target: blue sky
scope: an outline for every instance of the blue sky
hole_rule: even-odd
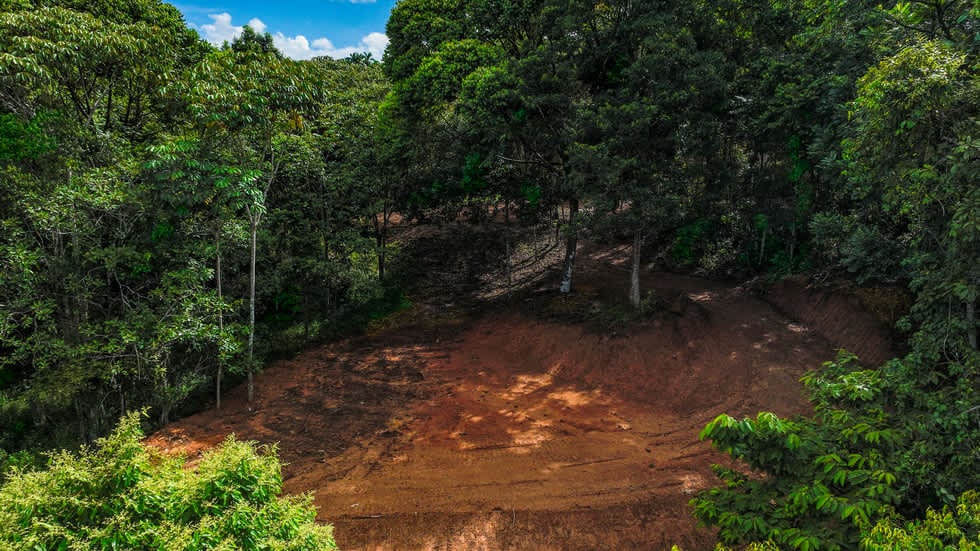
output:
[[[321,55],[342,58],[356,51],[369,51],[379,60],[386,44],[385,23],[396,0],[280,0],[276,1],[238,0],[190,0],[172,3],[183,13],[186,23],[200,33],[202,37],[216,45],[234,38],[246,23],[259,31],[271,33],[278,49],[293,59],[305,59]]]

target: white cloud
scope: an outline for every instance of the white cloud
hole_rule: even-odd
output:
[[[389,38],[383,33],[377,32],[373,32],[362,38],[361,43],[367,47],[367,51],[371,52],[376,59],[380,60],[389,42]]]
[[[258,18],[253,18],[247,23],[255,32],[259,34],[263,34],[267,29],[267,25]]]
[[[221,13],[217,14],[208,14],[212,20],[212,24],[205,24],[201,26],[205,40],[217,46],[222,45],[225,41],[230,42],[235,38],[240,35],[242,31],[242,27],[233,26],[231,22],[232,16],[228,13]]]
[[[223,11],[223,8],[220,8],[189,4],[185,4],[180,2],[171,2],[171,4],[184,14],[200,14],[204,15],[216,13]]]
[[[284,55],[293,59],[308,59],[320,56],[328,56],[339,60],[357,52],[370,52],[374,59],[380,60],[389,41],[385,33],[373,32],[361,38],[358,44],[338,47],[325,37],[317,38],[311,41],[303,35],[287,36],[281,32],[275,32],[273,36],[274,45]],[[226,41],[230,43],[241,34],[243,28],[232,24],[232,17],[229,13],[209,14],[213,24],[206,24],[201,26],[205,40],[220,47]],[[267,32],[267,25],[258,18],[253,18],[247,24],[258,33]],[[351,0],[352,3],[368,3],[374,0]]]
[[[369,52],[375,60],[380,60],[389,41],[386,35],[377,32],[371,33],[362,38],[357,45],[337,47],[328,38],[318,38],[310,42],[304,35],[298,35],[294,37],[288,37],[280,32],[273,35],[273,40],[276,47],[286,56],[295,59],[308,59],[320,56],[328,56],[335,59],[341,59],[357,52]]]

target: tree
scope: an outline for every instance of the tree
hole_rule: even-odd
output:
[[[30,119],[39,108],[56,108],[71,116],[70,121],[85,127],[76,137],[89,139],[76,144],[95,161],[102,159],[99,154],[105,144],[95,140],[117,128],[138,139],[140,132],[159,118],[160,87],[177,67],[194,62],[204,54],[204,47],[185,26],[176,9],[162,10],[158,18],[146,20],[140,17],[112,19],[55,5],[38,9],[5,11],[0,18],[0,35],[5,53],[0,72],[0,98],[10,111]],[[160,2],[148,1],[135,4],[162,6]],[[89,7],[97,12],[101,3]]]
[[[184,245],[180,254],[186,258],[199,259],[203,265],[213,258],[216,301],[214,312],[217,324],[215,362],[215,401],[217,410],[221,408],[222,382],[226,365],[239,350],[234,324],[226,324],[226,314],[232,307],[226,302],[223,283],[225,258],[223,247],[235,233],[235,211],[241,207],[237,192],[256,176],[237,167],[211,163],[208,152],[202,150],[201,136],[184,136],[173,138],[150,148],[152,156],[144,168],[155,179],[154,194],[160,209],[156,232],[161,236],[173,237],[176,233]],[[201,243],[213,243],[213,247],[195,247]]]
[[[198,58],[205,49],[174,8],[149,0],[120,5],[91,1],[81,10],[56,1],[32,5],[8,2],[0,14],[0,113],[18,129],[2,168],[4,247],[2,263],[14,286],[0,288],[4,324],[0,337],[5,445],[29,445],[32,438],[46,434],[45,443],[92,439],[104,432],[107,422],[134,404],[157,403],[165,416],[173,400],[194,389],[200,363],[210,350],[209,325],[199,324],[210,297],[189,295],[186,285],[194,287],[201,273],[194,266],[171,261],[165,244],[150,234],[149,191],[141,177],[138,152],[169,116],[161,86],[166,78]]]
[[[322,319],[341,320],[378,294],[370,240],[360,233],[366,196],[354,179],[332,174],[331,154],[368,120],[382,85],[377,64],[345,63],[372,85],[372,98],[344,104],[357,95],[345,90],[342,100],[326,100],[326,90],[360,85],[358,78],[326,79],[315,63],[287,61],[270,49],[269,37],[249,34],[225,51],[215,51],[187,28],[176,9],[157,0],[113,1],[46,0],[2,3],[0,10],[0,257],[0,409],[4,419],[0,441],[5,448],[68,445],[102,436],[113,419],[133,408],[151,404],[163,423],[212,384],[219,404],[224,375],[243,369],[251,375],[264,350],[279,344],[272,337],[256,345],[256,333],[266,328],[287,333],[299,303],[307,329]],[[318,190],[323,206],[302,195],[304,188]],[[312,220],[316,231],[299,236],[300,224]],[[317,121],[323,108],[337,112],[333,120]]]
[[[911,287],[919,295],[912,317],[922,325],[916,340],[919,350],[930,349],[935,360],[961,360],[977,351],[976,303],[980,292],[977,245],[980,235],[980,220],[977,209],[980,194],[971,176],[980,164],[980,146],[974,136],[980,120],[980,108],[974,98],[980,88],[980,79],[966,49],[921,37],[914,46],[905,47],[873,68],[861,79],[854,115],[861,131],[847,143],[851,178],[863,195],[880,202],[907,243],[905,261],[912,274]],[[950,300],[955,300],[960,305],[948,313]],[[953,340],[943,336],[952,330],[957,337]]]
[[[727,415],[721,415],[705,427],[701,439],[711,439],[716,447],[747,465],[752,472],[765,473],[766,477],[755,477],[739,468],[714,467],[724,485],[702,493],[691,502],[695,517],[701,521],[720,528],[719,537],[724,544],[736,544],[771,540],[790,549],[809,550],[854,548],[858,543],[863,531],[873,525],[885,506],[900,503],[901,495],[894,460],[900,456],[904,433],[882,407],[888,398],[882,394],[879,371],[862,369],[853,355],[841,353],[836,362],[828,362],[821,371],[808,374],[804,382],[816,413],[813,418],[781,419],[772,413],[762,412],[754,419],[737,420]]]
[[[769,414],[740,422],[724,415],[708,425],[701,435],[768,476],[763,480],[730,470],[720,470],[725,486],[702,494],[694,502],[697,517],[721,528],[721,538],[731,542],[772,540],[793,548],[911,548],[947,544],[938,533],[966,535],[965,546],[975,534],[952,525],[949,513],[935,513],[954,504],[957,496],[980,487],[980,407],[980,359],[976,347],[977,256],[979,195],[971,174],[977,172],[978,84],[975,61],[977,13],[961,3],[929,2],[882,8],[858,20],[875,22],[861,36],[873,37],[863,74],[856,79],[846,118],[839,117],[824,131],[840,140],[840,158],[824,160],[823,168],[842,169],[831,195],[840,201],[812,220],[811,229],[827,252],[824,257],[840,263],[858,279],[878,278],[907,284],[914,297],[910,312],[897,326],[908,335],[908,354],[871,370],[860,365],[847,355],[804,377],[816,415],[783,421]],[[926,518],[903,531],[891,520],[892,507],[907,518]],[[855,13],[830,11],[846,27]],[[844,56],[830,63],[841,67],[855,58]]]
[[[386,24],[386,33],[390,41],[383,58],[383,66],[386,74],[395,84],[413,75],[425,58],[444,42],[462,39],[470,35],[470,27],[463,16],[465,8],[464,0],[406,0],[396,4]]]
[[[47,468],[32,472],[13,472],[0,489],[0,547],[7,549],[74,549],[103,548],[156,549],[283,549],[306,550],[336,549],[330,526],[317,525],[311,495],[278,498],[283,486],[276,449],[228,438],[220,447],[205,454],[194,470],[185,469],[184,460],[164,457],[144,446],[137,413],[125,417],[111,435],[97,441],[94,448],[83,448],[77,455],[64,451],[53,455]]]
[[[587,67],[603,67],[602,72],[591,78],[594,98],[587,109],[590,120],[579,144],[581,172],[591,172],[595,181],[587,198],[595,204],[595,220],[633,237],[633,262],[629,298],[635,309],[640,306],[639,271],[644,237],[659,241],[685,222],[711,175],[704,170],[704,159],[719,147],[716,138],[728,100],[725,89],[731,67],[709,40],[714,33],[711,18],[685,4],[669,10],[627,2],[601,4],[601,48],[582,64]]]
[[[306,118],[310,118],[323,91],[314,85],[311,66],[249,49],[241,53],[233,50],[212,53],[188,73],[184,95],[194,127],[218,162],[236,167],[241,177],[233,181],[238,187],[232,191],[248,220],[250,239],[249,289],[249,327],[246,370],[248,378],[249,400],[253,397],[254,350],[256,317],[256,265],[259,227],[267,210],[267,197],[281,170],[290,135],[304,132]]]
[[[397,207],[405,203],[404,169],[397,163],[400,156],[395,146],[391,143],[394,133],[389,133],[381,117],[381,104],[391,89],[380,65],[370,60],[370,54],[351,56],[341,62],[327,59],[317,60],[323,70],[323,79],[329,79],[336,91],[323,108],[324,115],[317,123],[317,131],[324,139],[330,164],[328,179],[335,185],[343,201],[329,200],[336,207],[343,205],[351,210],[347,216],[360,218],[374,236],[378,281],[384,281],[387,256],[389,227],[391,216]]]
[[[249,25],[245,25],[240,35],[234,38],[230,46],[231,50],[240,54],[248,53],[257,54],[267,54],[282,58],[281,54],[275,46],[271,34],[267,32],[260,34],[253,29]]]
[[[436,2],[399,2],[387,27],[392,41],[385,58],[386,71],[392,79],[393,92],[383,108],[401,135],[396,139],[407,146],[404,152],[421,189],[417,195],[441,205],[470,204],[472,213],[480,218],[484,201],[502,194],[506,201],[534,196],[534,206],[567,204],[569,213],[564,276],[559,289],[569,293],[578,233],[580,195],[569,170],[568,149],[577,133],[579,88],[575,62],[587,24],[565,12],[588,18],[590,10],[564,10],[549,2],[456,2],[460,16],[448,22]]]

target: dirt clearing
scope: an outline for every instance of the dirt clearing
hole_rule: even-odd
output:
[[[667,305],[649,319],[616,332],[602,331],[548,314],[565,300],[545,293],[514,299],[488,313],[464,317],[445,315],[452,305],[420,304],[378,333],[306,351],[291,360],[276,362],[256,378],[257,400],[248,406],[242,388],[232,391],[222,412],[207,411],[168,426],[150,439],[158,448],[194,455],[234,432],[239,438],[279,443],[287,492],[313,491],[321,519],[335,524],[337,541],[344,550],[481,549],[665,549],[676,543],[688,550],[712,548],[714,534],[696,527],[686,504],[695,493],[716,483],[709,466],[726,460],[697,437],[704,424],[722,412],[748,416],[765,409],[784,415],[805,411],[798,380],[804,372],[833,357],[835,347],[846,343],[828,341],[820,327],[805,325],[737,287],[684,276],[648,272],[643,284]],[[615,254],[584,254],[577,281],[577,307],[601,304],[612,291],[624,295],[628,274]],[[876,322],[849,302],[825,302],[829,319],[849,326],[858,343],[883,334]]]

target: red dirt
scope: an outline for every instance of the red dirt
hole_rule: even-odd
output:
[[[256,378],[257,398],[249,407],[241,387],[231,392],[222,411],[206,411],[166,427],[149,440],[158,448],[193,455],[235,433],[242,439],[279,443],[287,492],[313,491],[321,520],[332,522],[341,549],[666,549],[676,543],[688,550],[712,548],[714,534],[696,527],[686,504],[693,494],[716,483],[709,466],[727,459],[697,438],[702,426],[718,414],[753,415],[762,409],[788,415],[805,411],[798,378],[832,356],[838,341],[827,341],[821,319],[849,327],[855,335],[879,330],[876,321],[848,301],[796,302],[824,312],[810,326],[795,322],[740,288],[691,277],[645,273],[644,286],[673,301],[670,310],[614,336],[580,325],[547,320],[531,311],[541,303],[513,301],[489,314],[458,320],[435,305],[419,305],[383,332],[305,351],[291,360],[276,362]],[[625,289],[628,276],[619,256],[586,255],[577,277],[578,296],[595,297]],[[785,300],[784,311],[796,303]]]
[[[856,354],[862,363],[873,366],[880,365],[894,356],[889,333],[883,324],[873,324],[868,321],[861,323],[852,323],[851,318],[835,319],[842,312],[860,312],[866,309],[858,294],[837,292],[829,289],[812,288],[796,277],[777,282],[766,295],[766,299],[778,309],[792,318],[812,326],[819,327],[831,342]]]

